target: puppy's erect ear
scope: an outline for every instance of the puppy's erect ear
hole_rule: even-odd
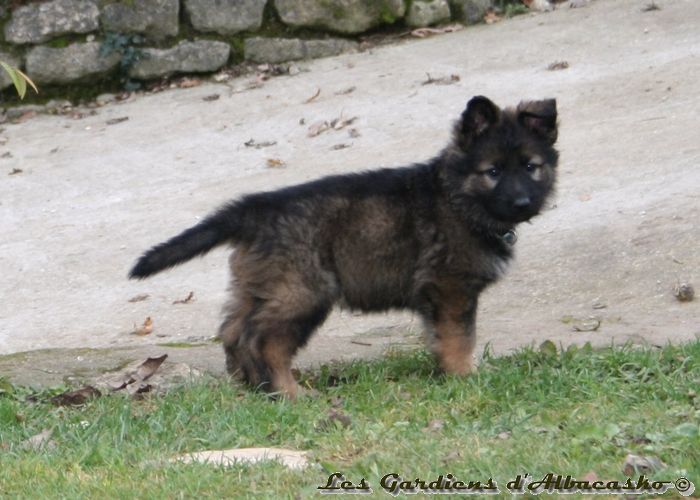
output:
[[[466,149],[475,138],[483,134],[492,126],[500,121],[500,109],[490,100],[483,96],[476,96],[469,101],[465,110],[462,114],[457,129],[457,139],[458,143],[462,149]]]
[[[556,142],[558,133],[557,130],[557,111],[555,99],[547,99],[545,100],[521,102],[517,108],[517,115],[519,123],[532,132],[552,144]]]

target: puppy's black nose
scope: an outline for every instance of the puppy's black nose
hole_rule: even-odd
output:
[[[514,208],[518,209],[522,209],[527,208],[531,205],[531,201],[530,197],[526,196],[522,196],[520,197],[515,199],[513,203]]]

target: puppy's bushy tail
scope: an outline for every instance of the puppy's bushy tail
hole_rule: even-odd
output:
[[[203,255],[223,243],[235,241],[239,236],[242,230],[241,209],[237,204],[230,204],[209,216],[201,222],[167,241],[157,245],[149,250],[141,256],[129,273],[129,279],[143,279],[161,271],[185,262],[197,256]]]

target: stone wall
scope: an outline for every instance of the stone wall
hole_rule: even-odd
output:
[[[357,36],[382,26],[399,24],[408,27],[420,27],[449,22],[474,23],[480,21],[494,0],[43,0],[0,0],[0,59],[23,69],[39,85],[62,85],[118,78],[139,81],[159,78],[178,73],[214,72],[230,63],[243,61],[276,63],[299,59],[329,56],[358,49]],[[0,90],[11,84],[4,73],[0,78]]]

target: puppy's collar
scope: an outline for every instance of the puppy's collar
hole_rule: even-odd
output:
[[[516,243],[518,238],[517,233],[514,229],[511,229],[499,236],[501,240],[505,243],[510,246],[512,246]]]

